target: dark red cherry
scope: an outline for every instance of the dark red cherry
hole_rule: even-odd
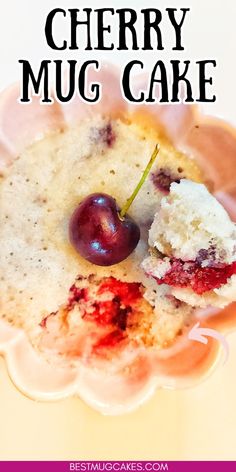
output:
[[[120,262],[128,257],[138,244],[140,237],[140,230],[137,224],[126,214],[121,220],[120,215],[120,208],[116,205],[116,200],[107,194],[99,193],[95,193],[85,198],[79,205],[71,217],[69,231],[70,242],[82,257],[94,264],[102,266],[109,266]]]
[[[70,242],[79,253],[87,260],[94,264],[102,266],[109,266],[120,262],[128,257],[138,244],[140,237],[140,230],[137,224],[127,214],[129,208],[144,182],[154,162],[159,151],[159,147],[157,144],[139,182],[132,194],[121,209],[117,205],[116,200],[107,194],[99,193],[95,193],[85,198],[79,205],[74,212],[70,220],[69,233]]]

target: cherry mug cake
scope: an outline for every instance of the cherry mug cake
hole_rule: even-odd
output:
[[[1,266],[0,289],[1,293],[0,314],[3,324],[23,333],[35,357],[55,373],[61,369],[75,377],[73,391],[101,411],[112,413],[125,411],[125,403],[129,402],[128,410],[143,401],[177,369],[170,367],[173,353],[187,352],[189,345],[187,334],[195,319],[195,307],[211,306],[222,307],[235,300],[234,289],[236,268],[235,245],[235,226],[224,209],[209,192],[211,186],[197,162],[188,154],[177,149],[159,124],[152,125],[137,114],[124,111],[113,115],[103,103],[91,113],[90,108],[75,121],[73,109],[71,122],[60,121],[37,141],[26,142],[12,158],[5,158],[12,154],[1,147],[1,175],[0,250]],[[146,179],[126,213],[121,212],[140,179],[158,142],[159,153]],[[17,371],[18,385],[32,397],[41,398],[40,393],[36,394],[36,388],[23,387],[18,375],[23,362]],[[204,358],[207,347],[195,348],[193,359]],[[165,359],[169,367],[164,374]],[[37,383],[38,392],[45,387]],[[189,357],[186,353],[182,367]],[[19,363],[22,355],[13,361]],[[91,394],[96,399],[90,402]]]
[[[74,127],[50,135],[28,147],[7,170],[1,182],[1,271],[1,316],[11,323],[24,328],[37,348],[41,346],[40,340],[49,326],[44,320],[53,316],[61,320],[61,327],[65,332],[63,339],[67,337],[67,326],[72,310],[74,318],[76,309],[78,321],[73,330],[73,337],[89,329],[92,322],[96,329],[101,326],[99,311],[104,311],[104,319],[115,317],[119,303],[127,313],[135,311],[135,307],[121,296],[118,281],[122,284],[124,292],[133,291],[133,284],[137,284],[135,306],[138,302],[142,315],[138,321],[141,339],[145,325],[141,320],[148,317],[155,324],[161,321],[145,298],[146,289],[150,292],[151,283],[140,266],[147,251],[147,231],[156,211],[157,206],[162,196],[163,174],[173,175],[175,180],[183,177],[201,180],[201,172],[195,163],[177,151],[163,138],[126,119],[109,121],[99,115],[80,123],[80,127]],[[110,194],[120,205],[126,201],[142,174],[143,169],[156,145],[157,136],[160,151],[152,170],[130,208],[129,213],[138,226],[141,235],[138,245],[128,258],[122,256],[123,261],[115,265],[116,258],[109,267],[95,264],[81,256],[71,243],[69,228],[73,223],[71,218],[78,204],[94,192]],[[181,312],[161,336],[157,334],[161,345],[173,339],[184,322],[185,314],[192,310],[182,305],[168,298],[168,311]],[[84,237],[89,244],[88,224],[93,227],[99,211],[97,204],[93,215],[88,204],[84,211],[87,224]],[[99,301],[100,296],[107,301],[112,300],[109,315]],[[72,303],[70,299],[75,285],[78,291]],[[131,236],[137,244],[139,238],[136,229]],[[82,295],[78,295],[81,283],[83,288]],[[162,310],[161,296],[158,311]],[[104,213],[100,229],[104,226]],[[83,315],[89,311],[92,315]],[[71,337],[70,325],[68,331]],[[113,324],[108,320],[107,325]]]

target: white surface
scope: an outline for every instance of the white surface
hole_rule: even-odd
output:
[[[235,441],[236,417],[235,401],[236,395],[236,384],[234,379],[236,352],[236,334],[229,337],[231,348],[230,356],[226,365],[215,372],[212,377],[193,389],[173,392],[172,390],[158,391],[153,399],[143,406],[136,412],[116,418],[104,417],[93,411],[76,398],[53,403],[37,403],[29,400],[13,388],[0,361],[1,381],[1,394],[0,413],[1,417],[0,450],[0,460],[31,460],[180,460],[236,460]]]

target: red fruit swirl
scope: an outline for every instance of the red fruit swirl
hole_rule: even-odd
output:
[[[229,265],[223,264],[219,267],[202,267],[197,263],[192,261],[186,262],[179,259],[171,259],[171,269],[160,279],[156,278],[158,284],[166,284],[174,287],[183,288],[191,287],[193,291],[200,295],[208,291],[219,288],[223,285],[227,283],[227,281],[232,275],[236,274],[236,261]]]
[[[82,277],[77,279],[70,289],[67,301],[58,312],[49,314],[41,323],[42,328],[48,329],[48,320],[53,316],[59,315],[58,322],[64,326],[63,336],[67,331],[68,337],[75,335],[74,326],[72,331],[68,322],[70,318],[70,313],[78,306],[81,319],[84,321],[84,329],[90,323],[94,324],[97,328],[97,335],[93,347],[93,352],[98,354],[101,350],[114,348],[122,342],[127,336],[127,331],[128,317],[136,312],[139,302],[143,300],[141,287],[141,283],[136,283],[122,282],[112,277],[104,278],[100,280],[88,278],[84,280]],[[80,283],[85,281],[87,280],[86,288],[80,287]]]

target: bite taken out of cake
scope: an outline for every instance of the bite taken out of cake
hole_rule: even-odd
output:
[[[146,274],[154,279],[158,285],[164,285],[174,297],[194,307],[203,307],[210,306],[223,307],[236,300],[236,226],[220,203],[210,194],[205,185],[194,182],[183,178],[179,183],[171,183],[169,195],[164,196],[161,200],[149,232],[150,256],[143,261],[142,266]]]

